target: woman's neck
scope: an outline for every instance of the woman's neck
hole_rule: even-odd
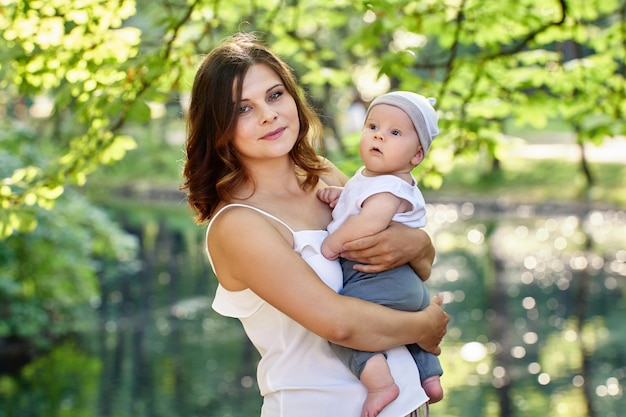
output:
[[[285,159],[256,161],[246,164],[245,168],[249,176],[250,180],[235,193],[238,197],[247,199],[249,202],[256,195],[274,195],[278,196],[287,194],[300,193],[302,179],[298,177],[293,162],[289,157]]]

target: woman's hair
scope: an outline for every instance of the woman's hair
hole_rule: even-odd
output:
[[[194,210],[196,223],[201,223],[209,219],[220,202],[230,203],[235,187],[252,180],[238,159],[237,152],[233,145],[233,137],[238,117],[238,109],[244,77],[249,68],[256,64],[265,64],[275,71],[296,103],[300,125],[298,137],[290,155],[296,166],[303,170],[306,176],[303,187],[308,188],[315,185],[324,169],[315,151],[314,142],[321,139],[322,125],[316,113],[302,96],[291,70],[278,56],[257,41],[253,34],[239,33],[230,37],[222,44],[211,51],[202,61],[194,79],[187,119],[186,159],[183,170],[184,182],[181,189],[186,191],[189,206]]]

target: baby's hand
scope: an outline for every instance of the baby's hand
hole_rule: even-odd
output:
[[[323,202],[327,203],[330,208],[334,208],[344,188],[333,186],[328,186],[317,191],[317,197]]]

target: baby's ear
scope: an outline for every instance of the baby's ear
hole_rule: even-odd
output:
[[[419,165],[423,160],[424,158],[424,152],[422,147],[420,147],[420,148],[412,158],[411,161],[411,163],[415,166]]]

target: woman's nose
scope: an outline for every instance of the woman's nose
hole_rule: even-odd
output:
[[[278,113],[272,108],[268,106],[263,109],[263,111],[261,121],[262,124],[270,123],[275,120],[278,116]]]

